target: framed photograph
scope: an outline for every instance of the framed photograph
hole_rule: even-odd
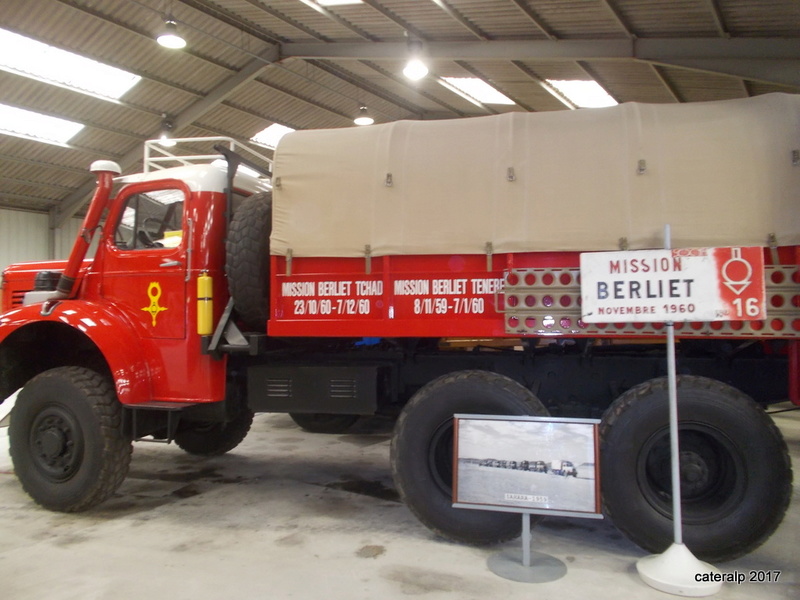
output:
[[[454,467],[453,506],[460,508],[595,518],[601,518],[598,448],[598,420],[539,417],[494,416],[456,414],[454,418]]]

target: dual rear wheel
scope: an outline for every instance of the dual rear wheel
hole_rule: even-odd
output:
[[[716,380],[682,375],[678,380],[681,454],[680,459],[684,543],[701,559],[713,561],[731,560],[755,549],[773,533],[785,514],[792,492],[792,474],[787,447],[778,429],[760,407],[741,392]],[[412,512],[429,528],[446,539],[475,544],[497,543],[517,536],[520,525],[519,515],[452,508],[453,444],[453,414],[546,415],[546,410],[529,390],[501,375],[476,370],[449,374],[423,387],[408,403],[398,421],[392,446],[392,467],[396,486]],[[645,550],[656,553],[664,551],[673,540],[667,379],[648,380],[624,394],[607,409],[600,427],[600,455],[603,510],[621,532]]]

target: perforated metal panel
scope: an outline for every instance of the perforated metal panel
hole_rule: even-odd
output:
[[[505,331],[510,334],[537,336],[594,336],[603,337],[626,336],[659,336],[664,334],[664,323],[584,323],[581,319],[580,273],[578,269],[531,268],[527,269],[513,269],[506,274],[503,295],[503,311],[505,318]],[[759,337],[800,338],[800,272],[797,266],[765,266],[768,319],[762,321],[688,322],[674,324],[679,336],[715,337]]]

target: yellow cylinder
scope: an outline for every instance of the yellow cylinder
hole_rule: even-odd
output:
[[[197,279],[197,331],[198,335],[210,335],[213,330],[213,291],[212,287],[213,279],[207,272],[202,272]]]

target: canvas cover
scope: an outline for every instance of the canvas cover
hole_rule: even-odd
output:
[[[364,256],[367,245],[373,256],[400,254],[483,254],[491,241],[493,252],[616,250],[624,237],[630,249],[663,247],[664,224],[671,225],[673,247],[766,245],[772,233],[780,246],[800,244],[800,164],[800,95],[770,94],[741,100],[682,104],[625,104],[610,108],[534,113],[513,112],[496,116],[436,121],[402,121],[381,125],[331,130],[298,131],[284,136],[277,149],[274,166],[274,209],[271,252],[276,255],[346,257]]]

